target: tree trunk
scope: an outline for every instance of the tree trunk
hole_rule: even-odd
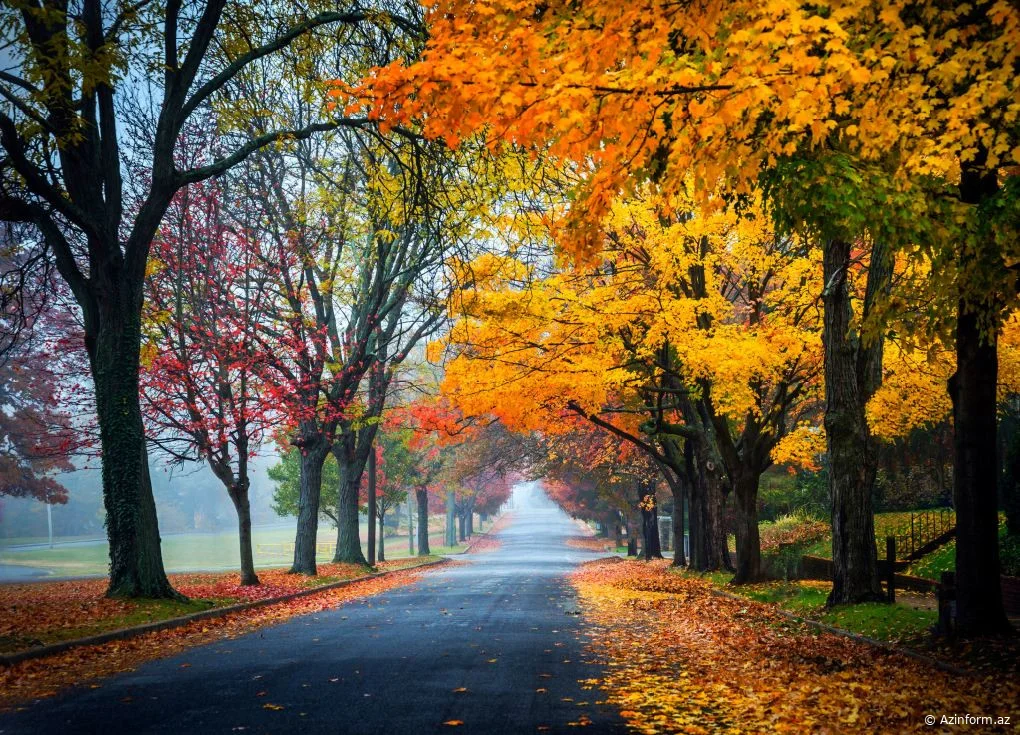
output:
[[[428,493],[427,488],[417,488],[415,492],[416,496],[418,516],[418,556],[429,556],[431,553],[429,541],[428,516]]]
[[[385,561],[384,536],[384,523],[385,511],[379,512],[378,521],[378,539],[377,562],[381,562]]]
[[[446,546],[453,548],[457,544],[456,531],[456,521],[455,498],[453,491],[448,491],[446,505]]]
[[[759,475],[753,472],[746,472],[734,478],[734,491],[737,506],[736,533],[737,554],[736,573],[732,584],[743,584],[754,583],[762,580],[761,557],[757,507],[758,485]]]
[[[408,551],[410,556],[414,556],[414,528],[412,504],[409,497],[406,504],[407,506],[408,536]]]
[[[684,567],[687,563],[684,548],[684,497],[683,486],[680,481],[674,478],[667,478],[673,500],[673,510],[672,519],[674,556],[671,565],[675,567]]]
[[[368,529],[367,540],[368,562],[369,566],[374,566],[376,561],[375,539],[375,525],[374,521],[377,515],[377,481],[376,455],[373,447],[368,456],[368,486],[367,490],[368,498],[367,508]]]
[[[467,524],[466,533],[469,538],[473,536],[474,530],[474,514],[473,510],[469,510],[467,514]]]
[[[458,533],[460,542],[465,542],[467,538],[466,533],[467,526],[466,515],[462,510],[458,517]]]
[[[139,397],[139,370],[141,297],[133,298],[130,294],[118,293],[114,303],[100,304],[97,334],[86,335],[86,341],[93,375],[102,453],[103,496],[109,542],[110,578],[107,597],[179,598],[167,579],[162,560],[157,516],[149,472],[145,436]]]
[[[253,557],[251,513],[247,479],[241,479],[229,494],[236,510],[238,519],[241,582],[241,586],[254,586],[259,585],[260,581],[255,571]]]
[[[322,475],[322,467],[329,450],[329,444],[320,436],[316,435],[302,440],[301,451],[297,529],[295,539],[294,559],[290,572],[304,574],[313,576],[317,574],[316,561],[317,534]]]
[[[963,636],[985,635],[1008,631],[1010,626],[1004,611],[1000,582],[1000,568],[998,544],[996,435],[997,340],[994,331],[982,337],[978,311],[969,309],[960,301],[956,333],[957,370],[948,383],[953,405],[955,455],[954,490],[957,523],[956,544],[956,631]]]
[[[850,264],[851,242],[831,239],[824,248],[823,265],[825,287],[823,292],[824,314],[823,334],[826,401],[824,421],[830,467],[829,483],[832,506],[832,542],[834,573],[833,587],[828,599],[828,605],[844,604],[883,599],[878,578],[872,502],[875,466],[865,414],[866,403],[876,384],[869,389],[866,383],[869,356],[862,354],[863,349],[852,325],[852,312],[847,274]],[[881,366],[881,349],[878,349],[878,371]],[[869,273],[869,294],[874,287]],[[877,261],[877,252],[873,251],[872,260]]]
[[[341,470],[341,474],[337,515],[337,540],[335,552],[333,559],[333,563],[349,563],[363,565],[369,564],[363,553],[360,539],[360,524],[359,501],[360,477],[352,478]]]
[[[722,482],[720,462],[712,456],[704,438],[687,439],[685,450],[686,463],[688,467],[687,476],[690,494],[690,564],[692,569],[703,572],[717,570],[723,567],[722,548],[725,543],[725,536],[722,520]]]
[[[647,561],[653,558],[663,559],[659,534],[657,504],[654,494],[654,486],[643,484],[639,489],[639,493],[643,493],[641,497],[640,507],[642,522],[643,558]]]
[[[613,522],[613,535],[615,547],[619,547],[623,545],[623,541],[622,526],[618,518]]]

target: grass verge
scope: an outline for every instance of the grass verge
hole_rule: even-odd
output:
[[[929,629],[936,621],[938,615],[932,610],[921,610],[902,604],[867,603],[829,608],[825,605],[832,583],[812,580],[779,581],[737,586],[729,585],[732,574],[719,572],[703,574],[678,569],[675,573],[708,581],[716,588],[760,602],[775,604],[782,609],[804,618],[836,627],[861,635],[892,643],[916,643],[924,639]]]

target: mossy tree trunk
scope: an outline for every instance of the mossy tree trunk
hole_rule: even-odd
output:
[[[151,484],[139,392],[142,293],[140,283],[135,288],[125,279],[113,277],[93,303],[95,310],[86,321],[86,345],[93,374],[102,453],[103,496],[109,540],[110,580],[107,595],[114,597],[179,598],[167,579],[162,561],[157,516]]]

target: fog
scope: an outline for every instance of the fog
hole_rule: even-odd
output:
[[[158,460],[149,460],[161,534],[193,532],[207,532],[236,529],[236,515],[225,489],[205,465],[193,463],[170,467]],[[68,489],[69,503],[51,507],[54,537],[83,536],[105,536],[100,469],[95,467],[57,475],[56,479]],[[0,539],[27,537],[46,537],[48,533],[46,505],[36,500],[0,496]],[[279,460],[275,453],[254,459],[250,467],[252,519],[255,525],[284,522],[288,520],[277,515],[271,508],[274,484],[267,476],[266,469]]]

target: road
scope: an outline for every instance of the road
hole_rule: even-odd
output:
[[[564,574],[592,555],[564,544],[577,528],[534,484],[517,487],[512,521],[500,534],[500,549],[463,557],[467,562],[425,574],[417,583],[323,613],[302,617],[243,637],[196,648],[102,682],[101,689],[80,688],[0,718],[0,734],[85,733],[299,733],[369,734],[578,732],[577,725],[590,722],[581,733],[625,733],[624,723],[610,706],[597,703],[605,694],[583,688],[581,681],[597,676],[601,664],[590,661],[574,594]]]

